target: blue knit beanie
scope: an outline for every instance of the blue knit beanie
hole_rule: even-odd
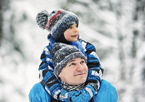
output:
[[[82,52],[75,46],[70,45],[62,43],[54,43],[51,53],[51,57],[54,64],[54,72],[57,77],[61,71],[65,66],[66,68],[67,63],[73,59],[78,58],[83,58],[86,62],[86,58]]]
[[[54,39],[57,40],[59,39],[68,28],[74,24],[77,24],[78,27],[79,20],[78,18],[74,13],[60,9],[61,10],[55,10],[51,12],[53,13],[48,14],[47,11],[43,11],[37,14],[36,20],[38,25],[40,25],[38,26],[49,31]]]

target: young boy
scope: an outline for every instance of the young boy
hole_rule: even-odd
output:
[[[41,58],[42,61],[39,67],[41,84],[44,86],[45,86],[46,91],[54,98],[58,100],[62,100],[62,96],[60,99],[60,96],[72,94],[72,90],[68,91],[61,90],[61,82],[55,77],[57,76],[53,74],[54,69],[54,65],[52,60],[51,57],[51,52],[53,45],[55,42],[59,42],[75,46],[87,57],[87,65],[89,70],[88,72],[88,76],[86,84],[87,87],[87,84],[91,85],[91,86],[93,90],[91,90],[88,93],[90,97],[90,99],[96,94],[99,89],[101,80],[102,78],[103,68],[102,70],[101,65],[98,57],[96,53],[95,47],[90,43],[83,40],[79,38],[79,32],[78,28],[79,20],[77,16],[71,12],[70,12],[63,10],[54,10],[56,11],[51,11],[53,12],[49,14],[45,11],[39,12],[36,18],[36,19],[39,26],[40,27],[49,31],[50,33],[48,36],[48,38],[50,42],[49,43],[44,49],[42,53]],[[73,90],[73,96],[74,98],[78,96],[78,91],[75,92],[75,94]],[[80,94],[87,94],[82,92],[81,92]],[[92,91],[95,90],[95,93]]]

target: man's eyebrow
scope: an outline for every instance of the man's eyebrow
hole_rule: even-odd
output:
[[[72,60],[67,63],[70,63],[76,61],[74,60],[76,59],[72,59]],[[82,57],[81,60],[84,60]]]
[[[72,59],[72,60],[67,63],[70,63],[76,61],[74,60],[76,59]]]

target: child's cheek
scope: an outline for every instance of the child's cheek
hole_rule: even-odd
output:
[[[71,35],[71,31],[69,31],[66,33],[69,37]]]
[[[71,31],[67,31],[65,34],[65,38],[69,38],[71,35]]]

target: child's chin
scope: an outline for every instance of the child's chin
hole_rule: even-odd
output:
[[[77,39],[72,40],[75,41],[77,41]]]

